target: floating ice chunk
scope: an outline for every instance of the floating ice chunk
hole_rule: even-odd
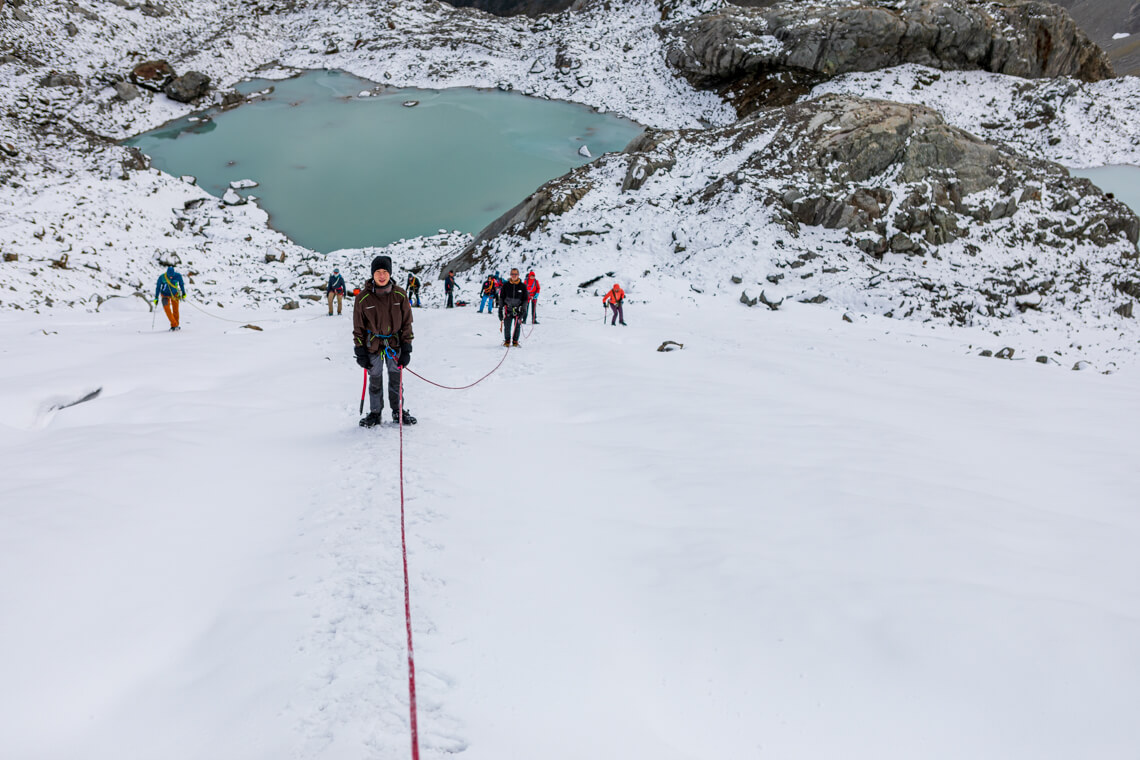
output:
[[[371,97],[372,93],[369,90],[365,90],[358,93],[358,97],[360,98],[364,98]]]
[[[579,155],[584,157],[591,158],[593,157],[589,150],[587,145],[584,144],[579,148],[578,153]]]
[[[230,182],[230,188],[235,189],[245,189],[257,187],[259,183],[251,179],[244,179]]]
[[[1114,40],[1124,39],[1130,37],[1132,33],[1128,33],[1115,33],[1112,38]]]
[[[414,107],[419,104],[419,100],[410,100],[402,102],[402,105],[406,107]]]

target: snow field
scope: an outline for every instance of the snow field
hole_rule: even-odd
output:
[[[564,296],[496,373],[472,390],[451,393],[408,378],[407,405],[421,423],[404,431],[409,553],[423,756],[480,758],[905,757],[1127,758],[1140,743],[1132,712],[1140,696],[1137,476],[1130,447],[1140,407],[1133,373],[1107,375],[961,355],[984,335],[875,320],[844,324],[833,311],[792,304],[774,313],[731,304],[627,304],[627,328],[602,325],[597,300]],[[400,562],[396,427],[356,428],[361,375],[351,358],[348,316],[327,318],[319,304],[286,317],[269,311],[259,334],[187,309],[182,333],[151,332],[146,311],[58,315],[0,322],[0,653],[0,729],[6,757],[224,757],[387,758],[408,756],[407,688]],[[470,383],[500,360],[496,320],[468,309],[418,309],[412,369],[442,384]],[[99,398],[53,413],[46,406],[99,387]],[[683,351],[656,353],[665,338],[686,344]]]

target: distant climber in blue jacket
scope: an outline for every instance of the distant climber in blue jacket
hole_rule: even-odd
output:
[[[176,272],[173,266],[168,266],[165,272],[158,277],[155,294],[154,305],[158,303],[160,296],[164,311],[171,325],[170,330],[175,331],[180,329],[179,318],[179,301],[186,299],[186,290],[182,275]]]
[[[343,277],[339,272],[339,268],[334,267],[333,272],[329,279],[326,290],[328,301],[328,315],[332,317],[334,297],[336,301],[336,312],[338,315],[342,313],[342,308],[345,291],[345,281]]]

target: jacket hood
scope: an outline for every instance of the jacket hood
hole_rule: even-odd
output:
[[[168,276],[173,276],[177,273],[176,272],[173,266],[168,266],[166,270],[167,277]]]

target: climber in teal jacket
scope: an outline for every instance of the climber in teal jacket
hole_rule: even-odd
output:
[[[186,299],[186,291],[183,277],[170,265],[164,273],[159,276],[157,282],[154,302],[156,305],[161,296],[164,311],[171,325],[170,331],[180,330],[178,301]]]

